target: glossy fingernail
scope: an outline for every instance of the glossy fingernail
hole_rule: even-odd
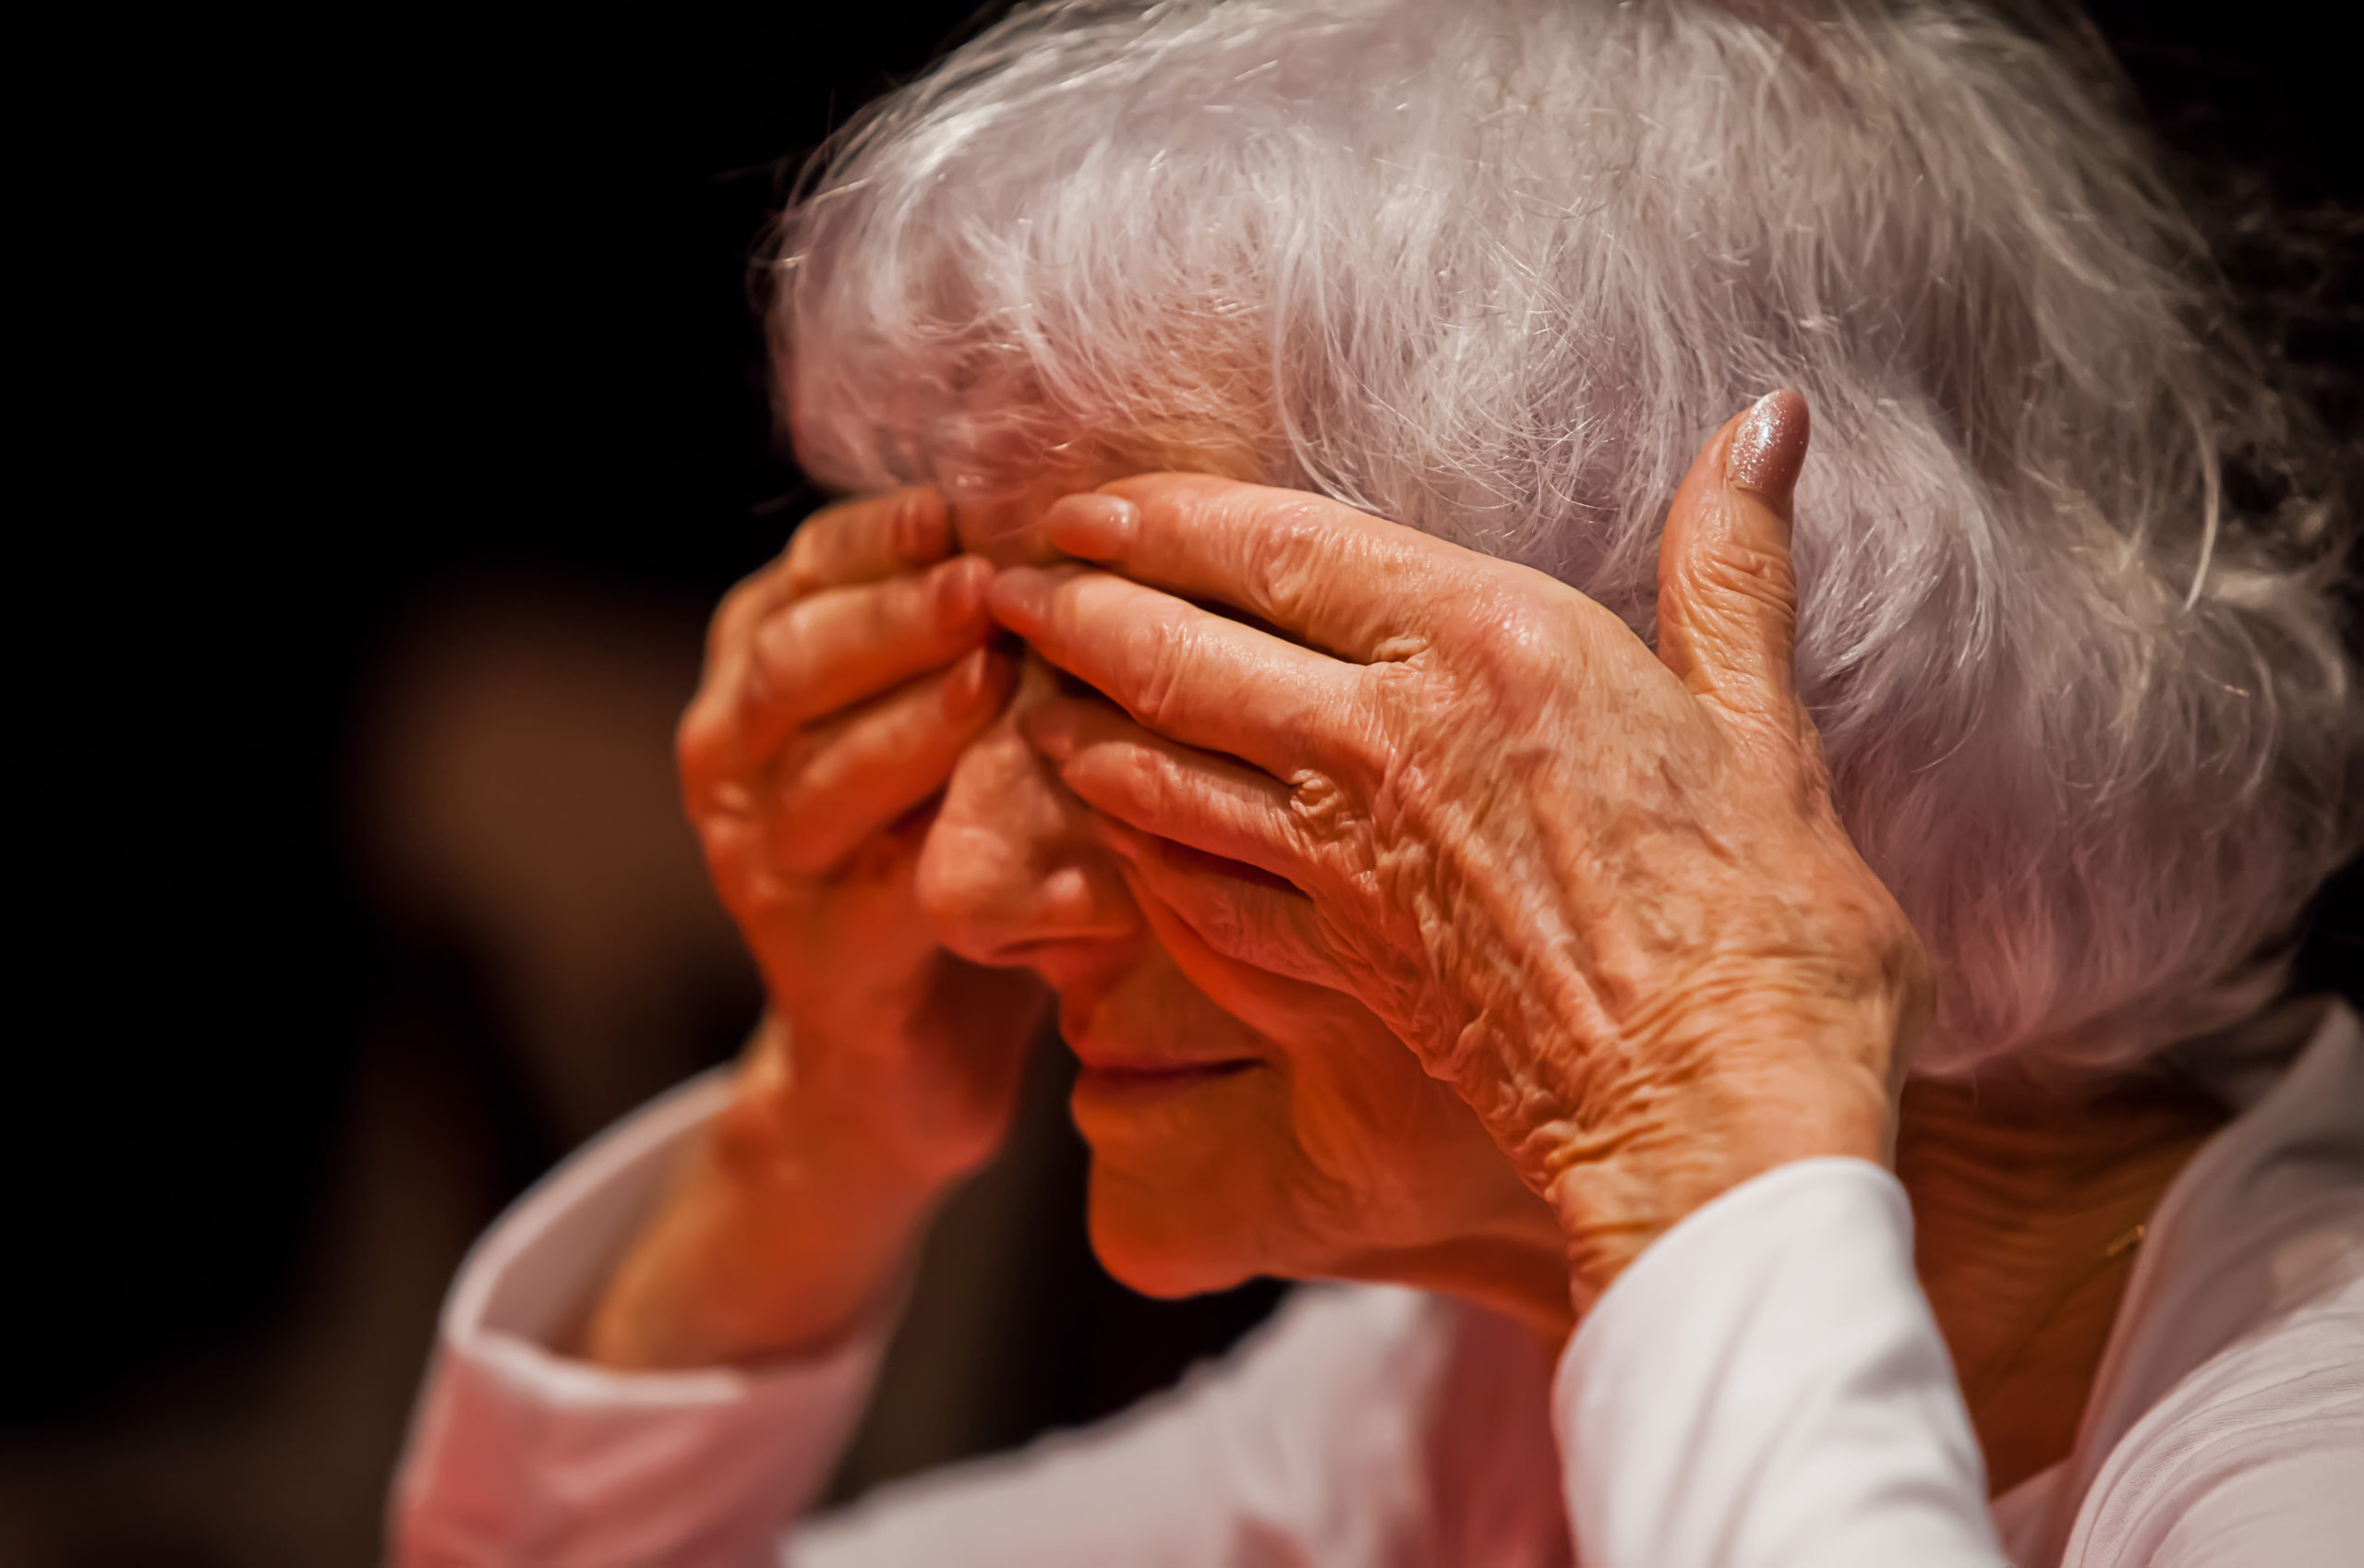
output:
[[[1050,578],[1040,571],[1027,566],[1005,569],[995,575],[987,596],[987,608],[996,620],[1010,630],[1025,637],[1039,630],[1046,621],[1052,586]]]
[[[1140,518],[1139,508],[1121,497],[1100,493],[1069,495],[1050,507],[1043,519],[1044,535],[1055,549],[1083,559],[1104,560],[1121,556],[1130,545]]]
[[[1733,434],[1726,453],[1725,475],[1729,484],[1755,492],[1784,514],[1791,506],[1794,488],[1809,442],[1811,423],[1805,400],[1795,391],[1784,388],[1767,393],[1755,404]]]

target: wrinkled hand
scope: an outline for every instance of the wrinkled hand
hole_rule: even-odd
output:
[[[979,557],[957,556],[943,498],[924,488],[831,507],[807,520],[779,561],[733,589],[714,617],[704,680],[679,729],[678,754],[686,802],[720,897],[750,943],[774,1012],[744,1076],[740,1112],[759,1116],[767,1094],[825,1090],[914,1170],[947,1178],[982,1164],[1000,1143],[1012,1111],[1026,1037],[1043,996],[1031,976],[970,966],[940,947],[916,906],[913,874],[937,795],[962,750],[994,720],[1016,681],[1015,662],[985,645],[994,629],[983,604],[992,568]]]
[[[1929,1004],[1928,965],[1913,932],[1842,831],[1817,737],[1791,681],[1795,586],[1788,552],[1790,495],[1806,442],[1803,403],[1779,392],[1711,439],[1673,501],[1662,545],[1657,653],[1608,611],[1559,582],[1307,495],[1173,474],[1128,479],[1058,503],[1044,520],[1053,545],[1108,569],[1007,570],[995,582],[992,611],[1046,657],[1116,702],[1070,698],[1031,715],[1029,733],[1103,823],[1138,892],[1169,908],[1217,952],[1353,994],[1465,1096],[1528,1184],[1552,1202],[1569,1239],[1572,1292],[1580,1311],[1653,1238],[1698,1204],[1775,1164],[1822,1153],[1886,1157],[1894,1083]],[[1281,634],[1197,607],[1226,605]]]

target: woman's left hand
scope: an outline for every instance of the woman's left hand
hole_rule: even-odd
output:
[[[1557,581],[1305,494],[1182,475],[1136,476],[1058,503],[1043,524],[1054,546],[1108,569],[1006,570],[991,591],[994,614],[1054,663],[1115,701],[1067,698],[1032,715],[1029,733],[1099,818],[1138,895],[1165,906],[1220,953],[1355,995],[1410,1044],[1429,1072],[1453,1083],[1569,1235],[1573,1296],[1580,1311],[1658,1234],[1711,1197],[1777,1164],[1824,1153],[1886,1158],[1894,1084],[1929,1003],[1928,964],[1913,931],[1842,830],[1816,733],[1791,681],[1795,588],[1788,550],[1790,495],[1806,444],[1804,404],[1783,392],[1734,418],[1707,443],[1672,504],[1662,546],[1656,653],[1608,610]],[[1198,607],[1227,605],[1272,631]]]

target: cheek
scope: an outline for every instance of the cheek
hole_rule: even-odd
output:
[[[1286,1082],[1290,1141],[1305,1170],[1299,1184],[1309,1201],[1341,1212],[1340,1224],[1374,1223],[1424,1231],[1450,1225],[1452,1214],[1469,1206],[1473,1185],[1492,1203],[1492,1188],[1510,1168],[1475,1115],[1450,1086],[1427,1075],[1405,1045],[1369,1009],[1341,993],[1248,967],[1212,951],[1159,902],[1143,897],[1138,904],[1153,934],[1197,992],[1271,1042]]]
[[[1500,1207],[1505,1186],[1517,1186],[1514,1172],[1467,1105],[1451,1087],[1425,1074],[1409,1050],[1376,1019],[1348,1002],[1361,1017],[1332,1019],[1329,1028],[1304,1035],[1288,1052],[1294,1136],[1308,1163],[1334,1189],[1350,1195],[1357,1223],[1372,1244],[1415,1245],[1451,1237]]]
[[[1114,1105],[1079,1095],[1077,1123],[1094,1149],[1092,1212],[1095,1246],[1117,1277],[1153,1295],[1214,1288],[1258,1272],[1310,1277],[1339,1272],[1345,1261],[1436,1244],[1495,1226],[1505,1209],[1531,1200],[1474,1116],[1450,1087],[1426,1076],[1407,1048],[1358,1004],[1342,995],[1232,964],[1207,950],[1152,903],[1142,908],[1157,943],[1144,966],[1089,1007],[1089,1026],[1096,1036],[1167,1037],[1183,1028],[1212,1056],[1258,1054],[1267,1065],[1147,1104]]]
[[[1292,1134],[1287,1077],[1277,1063],[1274,1044],[1210,1001],[1174,968],[1169,958],[1152,942],[1127,972],[1106,987],[1063,998],[1062,1024],[1094,1055],[1141,1046],[1255,1064],[1224,1076],[1152,1094],[1096,1092],[1082,1080],[1072,1106],[1077,1127],[1092,1148],[1089,1219],[1094,1248],[1112,1274],[1145,1295],[1174,1296],[1223,1288],[1260,1273],[1301,1272],[1311,1252],[1300,1219],[1306,1172]]]

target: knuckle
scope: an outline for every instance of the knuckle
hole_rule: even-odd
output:
[[[1493,585],[1467,594],[1449,613],[1451,641],[1478,680],[1508,692],[1532,692],[1546,683],[1541,672],[1554,669],[1562,661],[1569,643],[1569,630],[1560,616],[1527,594]]]
[[[1108,770],[1103,789],[1109,788],[1116,802],[1125,803],[1154,823],[1168,828],[1176,826],[1172,820],[1179,793],[1167,757],[1148,744],[1117,747],[1115,766]]]
[[[757,591],[766,574],[760,572],[740,579],[724,594],[709,621],[711,627],[719,628],[729,625],[742,618],[750,599]]]
[[[934,613],[947,590],[947,579],[936,573],[899,575],[880,585],[876,592],[864,596],[861,619],[863,634],[874,642],[899,641],[923,634],[931,626]]]
[[[793,534],[779,570],[790,594],[801,597],[825,585],[830,578],[829,564],[834,549],[837,519],[828,512],[815,514]]]
[[[1370,672],[1354,688],[1330,729],[1345,775],[1366,784],[1388,777],[1394,769],[1396,749],[1393,742],[1389,713],[1410,706],[1390,688],[1420,680],[1403,665],[1391,663],[1370,666]]]
[[[1699,588],[1783,614],[1794,614],[1798,595],[1793,565],[1786,552],[1753,547],[1742,541],[1727,540],[1697,556],[1693,568]]]
[[[1331,579],[1323,559],[1328,542],[1319,519],[1308,506],[1293,505],[1283,509],[1254,547],[1258,556],[1250,581],[1261,580],[1272,620],[1287,627],[1303,624],[1319,609],[1319,599]]]
[[[748,679],[752,693],[760,705],[777,702],[793,694],[810,656],[808,618],[792,610],[768,618],[757,630],[753,639],[748,664]]]
[[[757,573],[739,581],[721,598],[708,622],[706,643],[706,658],[710,667],[742,633],[752,617],[752,606],[763,585],[766,573]]]
[[[686,787],[703,786],[717,772],[721,726],[694,708],[678,723],[674,735],[674,762]]]
[[[944,512],[938,492],[928,487],[911,487],[897,492],[889,498],[883,521],[890,551],[903,561],[921,561],[935,553]]]
[[[1177,715],[1195,651],[1195,636],[1166,615],[1153,615],[1137,619],[1126,633],[1129,657],[1126,662],[1137,674],[1126,705],[1137,721],[1152,730],[1165,729]]]

